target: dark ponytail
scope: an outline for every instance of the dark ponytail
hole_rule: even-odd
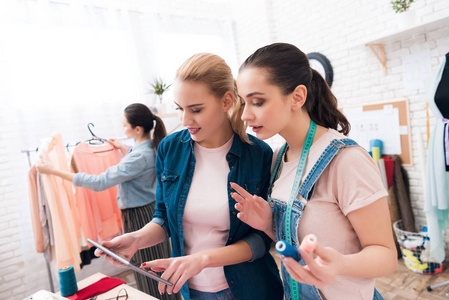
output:
[[[350,124],[344,115],[338,110],[337,101],[326,82],[318,72],[310,68],[309,62],[306,54],[293,45],[285,43],[276,43],[260,48],[245,60],[241,66],[239,72],[247,68],[255,67],[266,70],[267,78],[268,82],[279,87],[284,96],[293,92],[297,86],[304,85],[307,89],[307,99],[304,106],[312,120],[319,125],[337,130],[346,135],[350,132]]]
[[[338,108],[337,98],[335,97],[324,78],[315,70],[311,68],[312,74],[312,78],[310,86],[308,90],[307,98],[305,106],[311,118],[319,125],[337,130],[346,135],[350,132],[350,125],[348,121],[341,111]]]
[[[153,137],[152,141],[156,149],[161,141],[167,134],[165,126],[162,120],[159,116],[155,115],[153,115],[156,123],[154,128]]]
[[[125,116],[128,122],[132,128],[139,126],[143,128],[145,134],[150,134],[150,131],[154,128],[153,137],[152,142],[156,150],[161,140],[167,135],[164,123],[158,116],[154,115],[151,111],[146,105],[138,103],[134,103],[126,107],[124,111]]]

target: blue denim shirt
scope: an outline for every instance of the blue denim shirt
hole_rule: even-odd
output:
[[[245,240],[251,247],[253,254],[251,261],[224,267],[224,271],[226,279],[235,299],[283,299],[283,290],[277,266],[269,251],[272,240],[262,232],[255,230],[237,218],[238,211],[234,208],[236,202],[230,195],[230,182],[234,182],[245,188],[249,193],[266,197],[269,181],[272,152],[271,148],[264,142],[259,140],[253,136],[249,136],[252,144],[244,143],[235,133],[232,145],[226,157],[230,171],[228,177],[228,192],[230,227],[226,245],[232,244],[240,240]],[[172,256],[176,257],[185,255],[184,250],[183,225],[183,214],[195,167],[194,142],[186,129],[175,133],[163,139],[158,148],[156,164],[157,185],[156,200],[156,209],[152,222],[157,223],[165,229],[167,237],[171,237],[172,249]],[[188,288],[187,283],[180,289],[184,299],[189,300]]]
[[[118,189],[117,196],[118,208],[123,209],[132,208],[146,205],[155,201],[156,180],[155,167],[155,152],[153,144],[150,140],[146,140],[135,146],[127,155],[123,157],[119,164],[109,167],[106,171],[99,175],[92,175],[80,172],[75,174],[73,181],[73,185],[84,187],[96,191],[103,191],[113,186],[117,185]]]

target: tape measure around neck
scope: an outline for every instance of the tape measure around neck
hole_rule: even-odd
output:
[[[291,228],[291,217],[292,207],[295,200],[297,196],[300,184],[304,171],[308,156],[314,137],[316,130],[316,123],[311,119],[308,131],[307,136],[304,143],[301,155],[298,165],[294,181],[289,200],[287,205],[285,217],[285,233],[287,242],[292,243]],[[298,283],[290,277],[290,283],[292,295],[292,299],[299,299]],[[285,152],[287,148],[287,144],[283,149],[282,157]]]

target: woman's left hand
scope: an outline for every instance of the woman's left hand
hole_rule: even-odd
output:
[[[204,268],[204,261],[199,254],[184,256],[165,259],[161,259],[145,262],[141,264],[141,269],[150,269],[155,272],[164,272],[161,277],[162,278],[171,282],[174,286],[167,286],[163,283],[159,282],[158,288],[161,295],[164,294],[165,289],[168,294],[178,293],[187,280],[201,272]]]
[[[55,167],[53,163],[47,160],[44,160],[40,159],[36,164],[35,166],[37,171],[38,172],[42,174],[52,174],[53,170],[54,172]]]
[[[290,257],[282,257],[282,261],[286,269],[293,279],[301,283],[315,286],[319,289],[321,289],[325,286],[333,282],[336,276],[340,274],[342,266],[343,255],[333,248],[327,247],[321,247],[317,245],[312,254],[307,253],[300,248],[299,252],[306,265],[302,266],[299,262]]]

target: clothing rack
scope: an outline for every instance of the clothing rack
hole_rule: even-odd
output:
[[[94,127],[96,126],[92,123],[88,123],[87,126],[88,129],[92,137],[92,138],[86,141],[90,143],[93,141],[107,142],[109,140],[102,138],[101,138],[94,134],[90,126]],[[29,153],[34,152],[38,152],[39,147],[37,147],[33,149],[24,149],[20,151],[23,153],[27,153],[30,164],[31,167],[31,164],[30,157]],[[69,143],[65,146],[67,150],[68,152],[70,147],[75,147],[81,142],[76,142],[78,143],[72,144]],[[127,138],[119,138],[119,140],[125,139]]]
[[[46,263],[46,267],[49,281],[50,287],[50,291],[54,293],[55,291],[53,281],[52,274],[49,262],[47,260]],[[22,153],[27,153],[27,156],[30,169],[32,166],[30,155],[30,152],[34,152],[33,151],[37,152],[38,150],[38,148],[37,148],[33,150],[22,150]]]
[[[38,152],[39,147],[38,149],[38,147],[34,149],[22,149],[21,152],[23,153],[27,153],[29,157],[29,153],[36,152]],[[68,151],[68,148],[77,146],[79,143],[79,142],[75,144],[68,144],[65,146]]]
[[[94,144],[93,141],[106,142],[107,142],[107,139],[104,139],[97,136],[93,133],[91,128],[90,127],[90,126],[94,127],[94,124],[90,123],[88,123],[87,127],[92,136],[92,138],[85,141],[91,143],[89,144]],[[26,152],[29,165],[30,169],[32,166],[31,157],[30,153],[34,153],[39,151],[39,147],[35,147],[37,148],[23,149],[20,151],[25,154]],[[51,292],[55,292],[53,280],[50,265],[48,261],[46,261],[46,265],[50,286],[50,290]],[[75,147],[81,143],[82,142],[79,142],[75,143],[70,143],[66,144],[65,148],[66,148],[68,152],[70,147]],[[125,140],[128,138],[118,138],[118,140]]]
[[[50,290],[51,292],[55,292],[53,281],[52,274],[49,262],[47,261],[46,260],[46,265],[50,286]],[[104,142],[107,142],[107,140],[102,138],[97,137],[92,131],[91,127],[90,126],[94,127],[94,123],[88,123],[87,127],[92,136],[92,137],[89,141],[90,144],[93,140]],[[29,165],[30,169],[32,167],[31,156],[30,158],[30,153],[34,152],[38,152],[39,148],[40,147],[37,147],[33,149],[24,149],[20,151],[25,154],[26,152]],[[73,147],[77,146],[80,142],[76,142],[78,143],[72,144],[68,143],[66,146],[67,151],[69,151],[69,147]]]

